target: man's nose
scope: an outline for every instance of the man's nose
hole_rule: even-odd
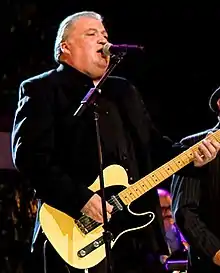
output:
[[[99,44],[104,45],[108,42],[108,39],[104,37],[101,37],[98,41]]]

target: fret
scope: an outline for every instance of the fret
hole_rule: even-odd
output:
[[[150,178],[151,184],[152,186],[156,185],[158,180],[154,174],[152,179],[152,175],[148,175],[150,176],[147,176],[147,180],[149,180]]]
[[[127,190],[127,193],[130,199],[133,201],[136,199],[135,195],[133,193],[130,188],[131,188],[130,186]]]
[[[136,189],[136,184],[135,186],[133,185],[132,185],[128,188],[130,189],[132,193],[135,198],[140,196],[138,194],[137,192]]]
[[[179,156],[173,159],[173,160],[175,163],[179,168],[179,169],[185,166],[185,164],[181,157]]]
[[[137,182],[141,187],[144,191],[143,193],[144,193],[149,190],[149,187],[146,182],[148,181],[144,181],[147,179],[145,178],[143,178]]]
[[[148,176],[146,179],[147,186],[148,184],[148,189],[150,189],[154,186],[154,182],[153,185],[151,181],[152,181],[154,180],[150,180]]]
[[[161,167],[159,168],[155,171],[153,172],[156,173],[157,177],[159,177],[159,178],[162,182],[165,178],[166,180],[166,178],[161,171]],[[151,175],[150,173],[149,175]]]
[[[133,201],[129,193],[128,189],[126,189],[122,191],[119,195],[121,200],[126,204],[128,204],[132,202]]]
[[[159,169],[161,174],[163,175],[164,179],[164,180],[169,177],[169,174],[165,171],[167,170],[163,168],[163,167],[162,165]]]
[[[125,205],[129,205],[131,202],[128,198],[127,194],[122,191],[122,192],[119,193],[119,196],[121,200],[122,200]]]
[[[133,184],[131,187],[138,196],[139,196],[143,193],[142,188],[138,185],[140,184]]]
[[[187,164],[191,162],[194,156],[195,155],[191,152],[189,153],[185,152],[187,153],[183,153],[182,156],[181,156],[184,163]]]
[[[137,184],[137,185],[139,188],[139,189],[142,194],[146,192],[145,187],[146,189],[146,184],[145,186],[144,181],[143,183],[141,179]]]
[[[172,159],[169,163],[174,173],[175,172],[179,170],[179,168],[176,164],[174,160]]]
[[[190,156],[188,157],[193,158],[194,154],[193,156],[193,151],[198,150],[198,148],[199,144],[196,144],[195,147],[190,148],[184,152],[183,151],[182,155],[187,154],[187,156]]]
[[[174,167],[172,167],[176,165],[171,161],[170,160],[167,164],[166,162],[166,166],[165,164],[163,165],[168,167],[165,168],[167,168],[169,173],[171,172],[174,173],[175,172],[175,168]]]
[[[159,180],[161,180],[158,176],[159,172],[153,172],[152,174],[148,175],[152,180],[153,178],[154,183],[158,183]],[[162,176],[161,175],[161,177],[162,177]]]
[[[169,165],[168,162],[167,164],[162,166],[163,169],[167,172],[168,176],[166,177],[168,177],[173,174],[173,170],[172,169]]]
[[[146,181],[149,185],[151,188],[154,184],[154,180],[149,176],[147,176],[146,179]]]

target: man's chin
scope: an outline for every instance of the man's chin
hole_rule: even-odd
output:
[[[100,63],[99,62],[98,67],[100,70],[105,70],[103,71],[107,70],[109,64],[106,62],[102,62],[104,63]]]
[[[98,67],[97,65],[96,73],[95,73],[98,78],[101,78],[104,74],[106,71],[108,67],[107,65],[99,65]]]

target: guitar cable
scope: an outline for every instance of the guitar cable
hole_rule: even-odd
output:
[[[43,245],[43,253],[44,267],[44,273],[47,273],[47,269],[46,254],[46,245],[48,241],[49,240],[45,240],[44,244]],[[67,273],[71,273],[67,265],[65,265],[66,270],[67,268]],[[89,272],[87,271],[85,271],[85,273]]]
[[[43,245],[43,252],[44,266],[44,273],[47,273],[47,269],[46,254],[46,247],[47,241],[46,239]]]

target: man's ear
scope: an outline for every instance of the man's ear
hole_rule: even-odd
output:
[[[65,41],[61,43],[60,46],[62,53],[67,54],[71,53],[70,52],[68,43]]]

